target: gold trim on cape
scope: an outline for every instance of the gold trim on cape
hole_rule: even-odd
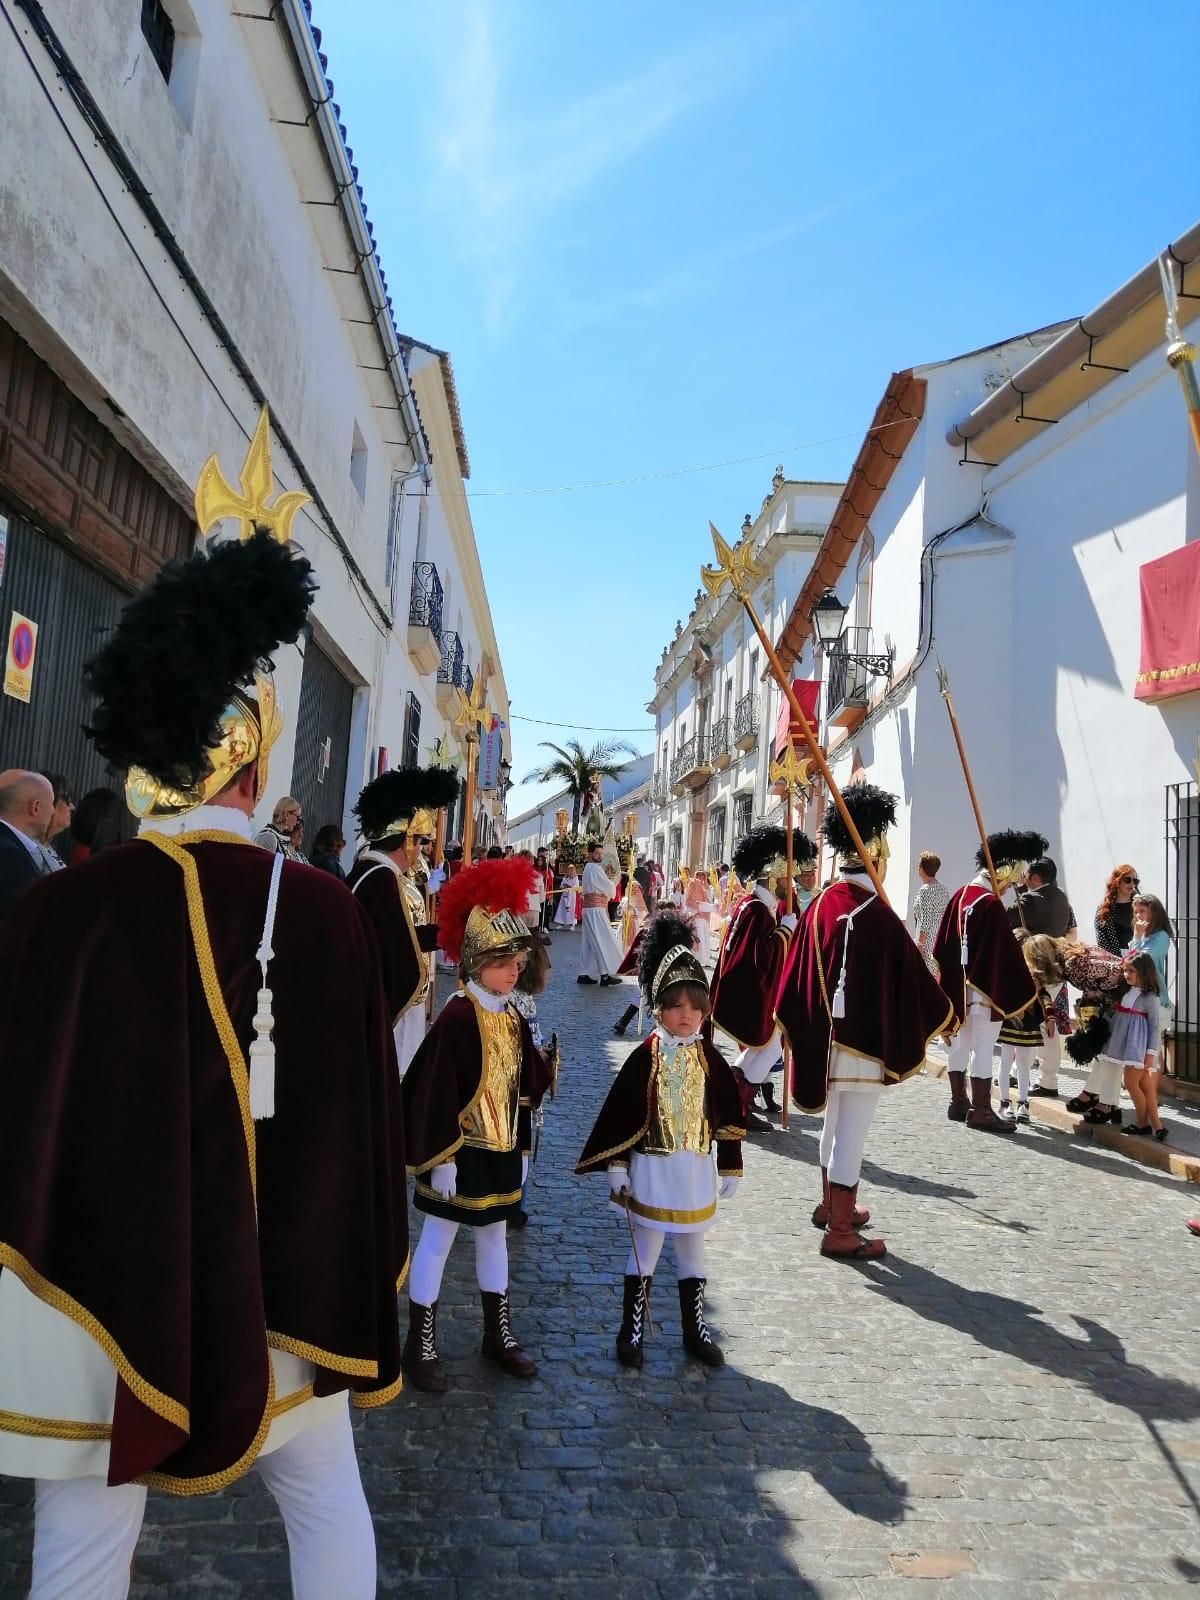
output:
[[[66,1316],[94,1340],[111,1362],[130,1391],[146,1408],[186,1434],[190,1432],[190,1415],[187,1407],[149,1383],[133,1366],[112,1337],[93,1314],[66,1292],[45,1279],[22,1254],[7,1244],[0,1242],[0,1266],[11,1270],[27,1290],[48,1306]]]
[[[29,1437],[39,1437],[78,1442],[103,1442],[111,1439],[111,1423],[81,1422],[31,1416],[26,1414],[0,1410],[0,1432],[7,1432]]]
[[[378,1377],[378,1362],[368,1359],[339,1355],[290,1336],[268,1331],[267,1336],[267,1347],[288,1353],[309,1361],[315,1365],[347,1376],[373,1378]]]

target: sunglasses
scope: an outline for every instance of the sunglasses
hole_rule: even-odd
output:
[[[1119,881],[1123,885],[1129,885],[1140,886],[1140,879],[1132,875],[1124,874]]]

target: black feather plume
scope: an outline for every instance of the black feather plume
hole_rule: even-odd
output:
[[[260,529],[248,540],[227,542],[164,568],[150,586],[126,606],[110,639],[84,668],[86,680],[99,701],[86,730],[100,754],[121,770],[137,764],[163,784],[189,790],[213,769],[209,752],[220,741],[220,719],[236,689],[246,684],[279,644],[297,640],[316,590],[310,562]]]
[[[896,822],[896,796],[875,785],[863,782],[848,784],[842,791],[842,797],[864,844],[869,840],[878,836]],[[834,851],[843,856],[857,853],[845,823],[832,801],[827,808],[822,825],[823,836]]]
[[[649,994],[659,967],[670,949],[681,944],[689,950],[694,949],[694,934],[692,922],[675,911],[664,911],[656,914],[646,926],[638,964],[638,979],[642,990]]]
[[[1066,1040],[1066,1050],[1077,1065],[1088,1065],[1098,1057],[1108,1041],[1111,1031],[1111,1019],[1101,1012],[1090,1018],[1070,1034]]]
[[[736,847],[732,859],[733,868],[742,883],[755,879],[771,860],[784,857],[786,852],[786,829],[771,825],[761,825],[750,830]],[[801,829],[793,829],[793,857],[795,862],[814,860],[817,852],[812,841]]]
[[[391,769],[385,772],[364,787],[354,807],[362,835],[368,839],[384,837],[401,817],[410,818],[417,809],[435,810],[451,804],[459,794],[459,780],[454,772],[435,767]]]
[[[993,865],[1007,865],[1019,862],[1032,862],[1044,856],[1048,847],[1048,838],[1035,831],[1002,830],[986,835]],[[976,853],[976,865],[982,869],[986,868],[987,862],[982,845]]]

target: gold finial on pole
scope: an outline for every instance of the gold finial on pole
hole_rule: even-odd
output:
[[[268,408],[263,405],[239,477],[240,490],[233,489],[225,478],[215,453],[209,456],[202,467],[195,487],[194,504],[196,518],[202,537],[217,522],[225,518],[235,518],[239,524],[239,537],[248,540],[258,527],[265,528],[281,543],[288,543],[292,523],[297,511],[312,498],[304,491],[281,491],[272,505],[267,504],[274,486],[270,447],[270,421]]]
[[[877,895],[884,904],[889,904],[877,869],[867,850],[819,745],[814,731],[792,687],[787,674],[759,618],[750,595],[750,589],[754,580],[765,575],[754,562],[750,544],[742,543],[732,549],[710,521],[710,527],[717,559],[717,567],[701,567],[701,579],[709,594],[716,596],[728,582],[735,597],[743,606],[759,640],[774,677],[789,704],[792,715],[808,747],[812,761],[823,779],[845,825],[852,844],[870,879]]]

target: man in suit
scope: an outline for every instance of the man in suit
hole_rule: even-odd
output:
[[[0,773],[0,923],[7,918],[20,894],[40,877],[55,869],[55,860],[46,845],[47,834],[55,811],[54,787],[40,773],[13,769]]]

